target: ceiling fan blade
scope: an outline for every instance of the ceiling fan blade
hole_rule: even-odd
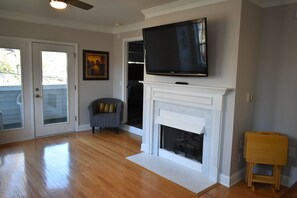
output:
[[[88,10],[94,7],[94,6],[83,2],[78,0],[68,0],[67,3],[68,3],[79,8],[83,9]]]

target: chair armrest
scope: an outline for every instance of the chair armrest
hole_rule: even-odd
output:
[[[96,114],[98,113],[98,102],[97,101],[93,101],[88,107],[90,117],[92,117]]]
[[[119,100],[117,101],[116,114],[116,122],[118,126],[120,125],[122,120],[123,114],[123,102]]]

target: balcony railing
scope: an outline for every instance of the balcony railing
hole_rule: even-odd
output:
[[[4,129],[19,128],[23,126],[23,104],[21,90],[21,86],[0,86],[0,122],[2,117],[2,125],[0,128]],[[43,116],[44,124],[55,123],[51,120],[63,120],[63,121],[67,120],[67,108],[68,110],[67,101],[67,85],[44,85],[43,88],[43,97],[42,95],[43,103]]]

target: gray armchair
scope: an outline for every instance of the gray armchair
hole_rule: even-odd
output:
[[[92,126],[92,132],[94,135],[95,127],[99,127],[99,129],[104,128],[108,128],[112,127],[117,129],[117,133],[119,131],[119,127],[121,123],[122,119],[123,111],[123,103],[121,100],[114,98],[99,98],[101,99],[97,99],[91,103],[88,107],[89,112],[90,124],[91,128]],[[116,104],[115,107],[115,112],[99,112],[99,105],[100,103],[109,104]]]

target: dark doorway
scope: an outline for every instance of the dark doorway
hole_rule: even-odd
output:
[[[143,45],[143,41],[135,41],[133,42],[129,42],[128,45],[128,81],[127,90],[128,100],[127,105],[128,103],[127,112],[127,123],[128,125],[142,129],[142,124],[143,102],[143,84],[138,81],[143,81],[144,69],[144,60]]]

